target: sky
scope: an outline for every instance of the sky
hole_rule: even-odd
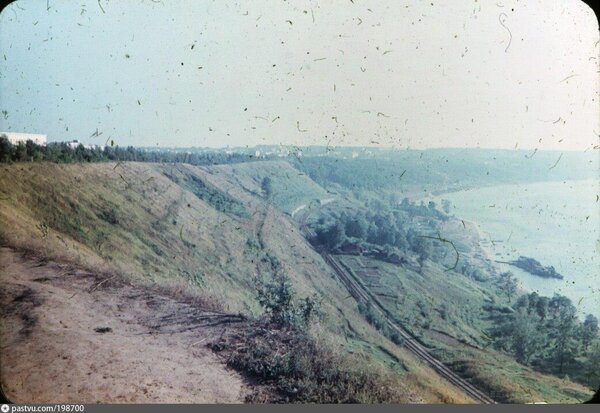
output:
[[[598,21],[592,10],[580,0],[477,0],[387,1],[340,0],[324,2],[309,0],[257,0],[253,1],[161,0],[18,0],[3,10],[0,18],[0,131],[46,133],[51,141],[78,139],[86,143],[104,144],[110,138],[118,145],[225,147],[265,144],[390,146],[402,148],[463,147],[569,150],[588,150],[600,147],[600,86]]]

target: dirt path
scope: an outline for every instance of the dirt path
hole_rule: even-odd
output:
[[[40,261],[6,248],[0,248],[0,350],[0,375],[3,391],[12,402],[23,403],[241,403],[251,389],[239,374],[229,369],[205,346],[207,342],[243,322],[239,316],[203,311],[188,301],[167,297],[147,288],[136,287],[115,279],[100,278],[94,274],[62,264]]]

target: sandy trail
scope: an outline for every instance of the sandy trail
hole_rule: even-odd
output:
[[[39,261],[7,248],[0,248],[0,346],[0,375],[3,391],[12,402],[23,403],[240,403],[251,389],[239,374],[229,369],[204,345],[227,330],[242,322],[234,316],[200,310],[191,303],[161,295],[153,290],[113,280],[97,285],[103,280],[94,274],[63,264]]]

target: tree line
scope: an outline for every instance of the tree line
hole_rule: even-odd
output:
[[[194,165],[204,165],[246,162],[257,160],[252,154],[226,153],[222,151],[186,152],[177,152],[161,150],[150,150],[138,148],[131,146],[124,147],[116,146],[110,146],[87,148],[81,144],[73,148],[64,142],[58,143],[50,143],[46,146],[37,144],[30,140],[26,142],[19,142],[15,145],[11,143],[5,135],[0,135],[0,163],[49,161],[59,163],[93,162],[116,161],[126,161],[176,163],[186,163]]]
[[[502,183],[531,182],[564,179],[581,179],[595,177],[597,173],[593,161],[595,155],[581,152],[565,153],[554,168],[548,169],[555,164],[560,154],[552,151],[539,151],[532,157],[530,152],[518,150],[463,149],[397,150],[392,149],[375,151],[357,148],[339,148],[325,156],[304,156],[300,159],[290,160],[299,169],[306,173],[315,181],[324,186],[335,184],[353,190],[392,190],[409,187],[431,191],[452,189],[456,190]]]
[[[418,203],[405,198],[400,202],[391,199],[388,204],[374,197],[366,201],[364,209],[359,209],[352,212],[338,212],[334,211],[320,216],[316,223],[310,225],[316,235],[312,242],[322,248],[332,252],[343,252],[356,251],[377,253],[378,257],[394,262],[400,262],[410,256],[415,256],[421,266],[426,259],[441,259],[447,254],[446,248],[435,242],[428,234],[435,234],[443,221],[449,219],[448,215],[438,210],[435,202],[431,201],[426,205],[422,200]]]
[[[534,292],[519,297],[512,306],[512,312],[497,315],[495,327],[491,331],[495,347],[514,356],[518,362],[544,372],[561,376],[567,375],[572,379],[582,382],[596,388],[600,383],[600,342],[598,317],[588,314],[582,322],[578,316],[577,310],[569,298],[558,294],[551,297],[541,296]]]

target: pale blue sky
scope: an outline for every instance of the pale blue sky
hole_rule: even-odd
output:
[[[49,134],[49,140],[79,139],[91,143],[104,143],[109,136],[121,145],[160,146],[236,146],[262,144],[390,145],[417,148],[450,146],[557,149],[587,149],[598,145],[600,129],[598,25],[592,11],[582,1],[522,1],[485,0],[409,1],[254,1],[236,2],[193,0],[48,1],[42,0],[20,0],[3,11],[0,17],[0,110],[0,130]],[[101,137],[89,137],[98,129]]]

